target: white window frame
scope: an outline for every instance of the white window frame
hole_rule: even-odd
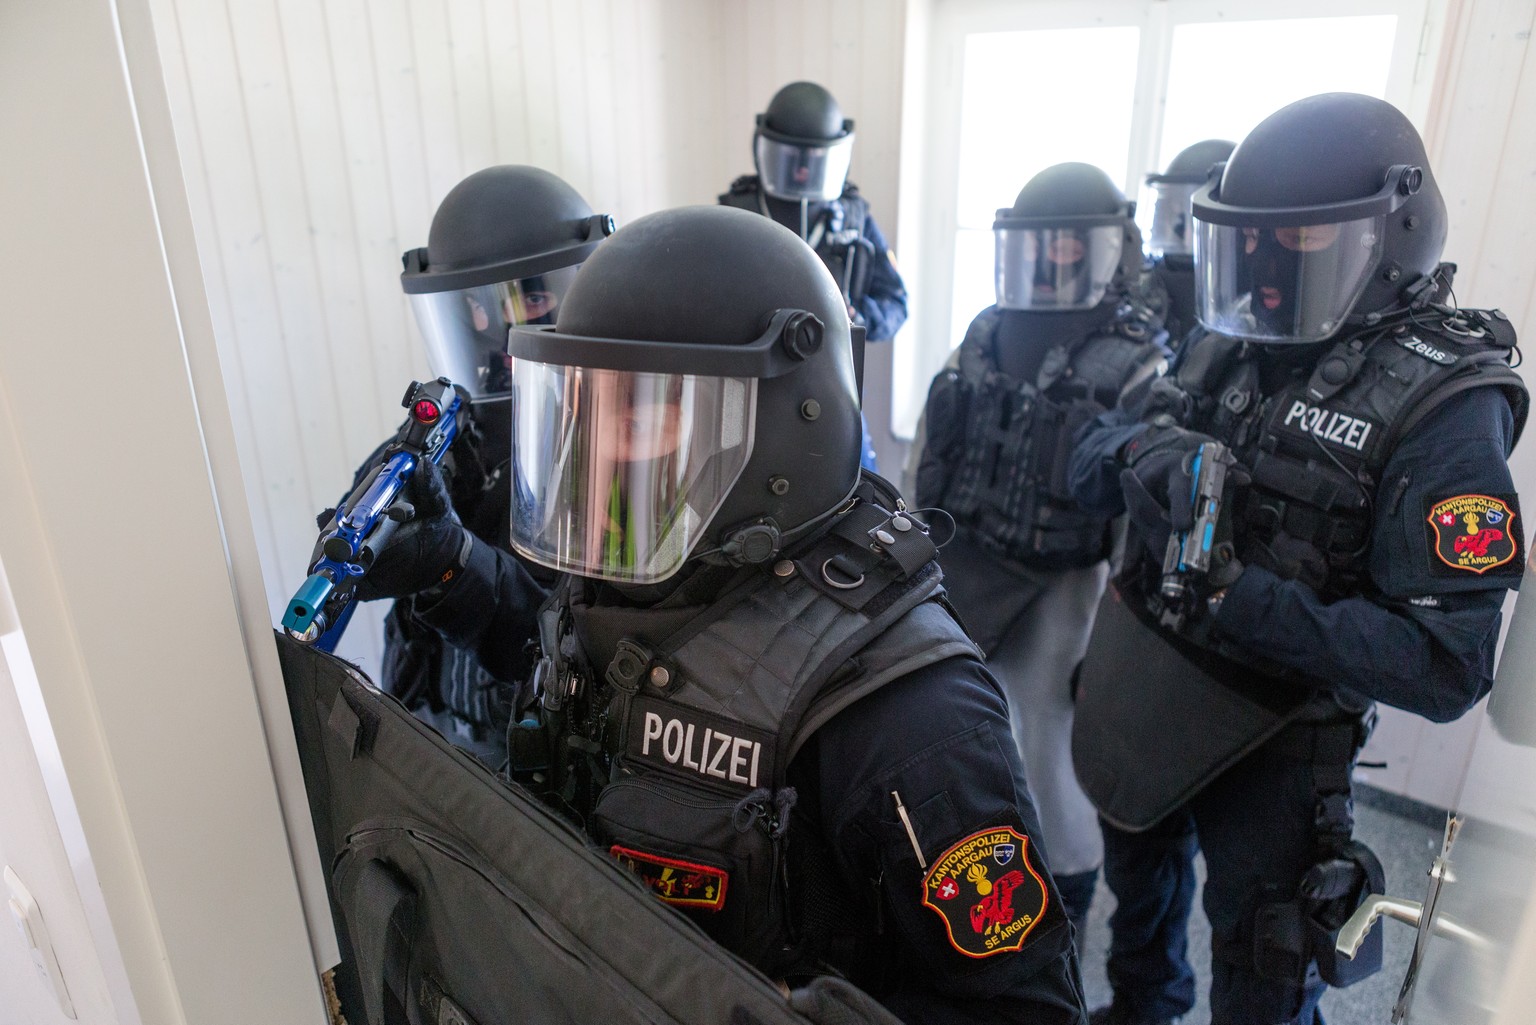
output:
[[[932,0],[910,26],[927,40],[909,38],[908,108],[903,119],[902,206],[899,230],[907,260],[903,270],[915,300],[910,328],[896,338],[891,430],[897,438],[910,440],[932,376],[942,367],[957,339],[951,337],[963,75],[966,37],[975,33],[1128,26],[1141,29],[1128,165],[1120,170],[1122,188],[1134,199],[1143,176],[1154,168],[1161,138],[1174,29],[1181,24],[1392,15],[1399,19],[1385,96],[1422,129],[1428,115],[1437,55],[1450,0],[1289,0],[1282,9],[1274,0],[1095,0]]]

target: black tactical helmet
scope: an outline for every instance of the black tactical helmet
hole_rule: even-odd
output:
[[[765,113],[757,115],[754,137],[754,160],[764,192],[778,199],[824,201],[837,198],[843,189],[851,156],[855,122],[844,119],[836,101],[826,89],[812,82],[794,82],[780,89],[771,100]]]
[[[1137,213],[1137,222],[1143,236],[1145,253],[1150,258],[1183,257],[1186,270],[1193,252],[1193,233],[1190,229],[1190,204],[1194,191],[1206,182],[1213,167],[1227,159],[1236,145],[1228,140],[1212,139],[1195,143],[1183,149],[1171,160],[1163,173],[1146,174]]]
[[[1132,206],[1106,173],[1090,164],[1070,162],[1054,165],[1036,174],[1021,190],[1011,208],[1000,209],[995,220],[997,305],[1004,309],[1027,310],[1087,309],[1099,305],[1112,285],[1118,290],[1140,269],[1139,235],[1132,219]]]
[[[612,217],[597,215],[575,190],[551,173],[530,166],[502,165],[480,170],[458,183],[439,204],[430,228],[428,246],[404,253],[401,284],[410,299],[427,346],[432,370],[465,386],[476,397],[505,392],[509,385],[505,355],[506,329],[516,323],[550,323],[580,264],[614,228]]]
[[[627,227],[594,254],[568,295],[553,329],[515,328],[509,336],[518,404],[513,446],[514,546],[537,562],[580,575],[643,583],[668,578],[690,557],[719,550],[736,562],[763,562],[847,498],[859,477],[860,427],[847,311],[837,286],[816,254],[790,231],[764,217],[729,207],[691,207],[650,214]]]
[[[1198,189],[1193,199],[1200,320],[1213,330],[1263,342],[1313,342],[1332,336],[1346,323],[1405,307],[1436,271],[1447,231],[1446,207],[1431,174],[1421,138],[1406,117],[1385,101],[1358,94],[1330,93],[1299,100],[1264,119],[1235,149],[1219,178]]]

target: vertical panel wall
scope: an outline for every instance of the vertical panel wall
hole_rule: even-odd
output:
[[[425,243],[435,204],[463,176],[494,163],[532,163],[557,173],[621,224],[670,205],[713,202],[736,175],[750,173],[752,120],[779,86],[802,76],[827,85],[858,124],[852,171],[890,237],[895,225],[904,7],[902,0],[232,0],[152,0],[166,78],[274,619],[307,568],[316,511],[335,502],[357,463],[398,425],[404,386],[428,370],[398,281],[402,251]],[[375,631],[361,620],[349,637],[352,655],[368,659]]]

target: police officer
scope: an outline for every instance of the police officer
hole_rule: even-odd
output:
[[[514,733],[512,774],[583,824],[597,843],[727,947],[791,986],[834,967],[906,1020],[929,1022],[1083,1022],[1081,990],[1067,922],[1036,842],[1038,825],[1010,737],[1004,696],[945,606],[928,533],[881,480],[859,474],[858,408],[846,310],[833,279],[808,247],[777,224],[727,208],[697,207],[652,214],[627,227],[594,254],[563,303],[555,329],[514,328],[513,544],[520,555],[566,574],[551,590],[540,587],[517,561],[459,527],[434,473],[420,474],[412,495],[423,515],[400,529],[371,572],[377,587],[415,597],[415,613],[504,679],[524,671],[525,637],[538,636],[537,709]]]
[[[1333,935],[1367,890],[1381,886],[1377,860],[1351,837],[1350,773],[1377,699],[1442,722],[1457,718],[1489,690],[1504,591],[1518,585],[1524,533],[1506,460],[1526,417],[1527,393],[1508,363],[1515,335],[1503,314],[1448,306],[1451,266],[1440,263],[1447,213],[1414,127],[1388,103],[1355,94],[1323,94],[1287,106],[1259,124],[1193,201],[1199,318],[1209,330],[1149,392],[1140,413],[1105,414],[1085,431],[1073,459],[1074,492],[1089,509],[1128,510],[1133,526],[1124,569],[1102,607],[1083,669],[1073,748],[1080,779],[1106,820],[1106,881],[1134,915],[1114,918],[1109,970],[1115,1001],[1095,1022],[1169,1022],[1193,1004],[1181,922],[1159,914],[1169,884],[1158,870],[1199,844],[1209,868],[1204,901],[1212,929],[1213,1021],[1319,1023],[1318,1000],[1327,984],[1349,984],[1379,966],[1379,949],[1351,963],[1333,955]],[[1216,466],[1225,471],[1207,573],[1185,572],[1171,542],[1193,527],[1192,491],[1212,486]]]
[[[1212,139],[1192,144],[1177,153],[1162,174],[1147,173],[1135,214],[1142,234],[1146,264],[1147,290],[1161,300],[1155,304],[1161,314],[1172,346],[1177,347],[1196,326],[1193,239],[1190,204],[1195,189],[1204,184],[1212,167],[1228,158],[1236,144],[1226,140]]]
[[[433,372],[464,386],[472,397],[473,431],[452,448],[450,476],[454,510],[471,533],[490,544],[506,547],[509,534],[509,490],[506,484],[512,413],[510,362],[506,352],[507,330],[513,325],[551,323],[582,262],[613,229],[612,218],[595,214],[580,195],[556,175],[530,166],[502,165],[472,173],[447,193],[433,217],[427,246],[404,253],[401,282],[416,317]],[[383,687],[459,746],[497,768],[504,762],[512,698],[508,679],[495,677],[469,654],[450,648],[414,617],[410,600],[397,601],[386,620]],[[359,596],[376,597],[365,578]]]
[[[838,103],[826,89],[812,82],[794,82],[780,89],[756,120],[753,153],[757,174],[738,177],[718,200],[722,204],[760,213],[797,232],[818,253],[838,283],[854,323],[864,328],[868,342],[892,340],[907,318],[907,295],[886,241],[857,187],[846,180],[854,142],[854,121],[844,119]],[[866,425],[861,460],[866,469],[876,469],[875,456]]]
[[[1103,856],[1096,813],[1078,785],[1071,765],[1072,675],[1083,654],[1108,571],[1111,517],[1084,512],[1069,495],[1066,469],[1075,430],[1166,365],[1161,333],[1133,292],[1141,261],[1140,239],[1125,197],[1103,171],[1086,163],[1063,163],[1039,172],[997,217],[997,304],[978,313],[949,364],[934,380],[909,466],[916,466],[914,494],[920,506],[944,508],[957,526],[942,556],[950,598],[1008,695],[1013,735],[1039,808],[1044,841],[1070,917],[1081,931]]]

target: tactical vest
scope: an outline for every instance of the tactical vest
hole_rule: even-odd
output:
[[[1528,414],[1528,392],[1508,363],[1516,339],[1506,317],[1496,311],[1423,312],[1408,321],[1361,332],[1335,343],[1281,387],[1262,390],[1257,348],[1220,336],[1208,336],[1189,349],[1173,383],[1155,385],[1153,398],[1170,418],[1226,442],[1252,474],[1251,485],[1229,491],[1237,558],[1248,563],[1256,550],[1286,535],[1315,548],[1325,563],[1317,590],[1328,601],[1373,590],[1366,573],[1374,511],[1382,502],[1389,511],[1407,489],[1407,479],[1382,481],[1382,472],[1400,440],[1428,414],[1457,393],[1480,387],[1499,387],[1511,402],[1517,438]],[[1073,743],[1074,766],[1087,794],[1105,819],[1130,830],[1147,829],[1242,757],[1294,722],[1337,723],[1359,720],[1369,706],[1281,664],[1270,663],[1209,628],[1209,617],[1171,615],[1160,592],[1163,553],[1143,546],[1133,554],[1101,605],[1081,674]]]
[[[1175,381],[1192,402],[1188,425],[1225,442],[1253,476],[1252,484],[1234,494],[1234,542],[1239,560],[1253,561],[1253,551],[1285,535],[1314,546],[1327,560],[1326,580],[1318,590],[1327,601],[1361,593],[1364,588],[1374,512],[1382,500],[1391,508],[1407,487],[1408,479],[1383,481],[1383,470],[1402,437],[1451,396],[1478,387],[1498,387],[1506,394],[1514,414],[1517,439],[1530,407],[1526,387],[1508,362],[1515,343],[1514,328],[1500,311],[1462,311],[1451,315],[1431,314],[1338,341],[1290,383],[1266,396],[1260,390],[1257,349],[1223,338],[1211,338],[1180,367]]]
[[[849,305],[857,307],[867,294],[873,262],[879,255],[864,234],[869,208],[855,185],[848,182],[839,198],[826,203],[810,223],[807,242],[827,266]],[[745,175],[733,181],[728,192],[717,197],[720,204],[747,210],[771,217],[765,194],[761,190],[758,175]]]
[[[776,978],[824,957],[830,938],[802,886],[792,906],[789,879],[813,876],[818,868],[788,861],[827,857],[805,831],[790,837],[796,792],[786,784],[788,766],[813,732],[851,704],[917,669],[957,655],[981,656],[944,604],[933,545],[920,525],[902,510],[889,512],[866,482],[856,503],[822,536],[776,562],[759,568],[684,627],[656,645],[623,639],[583,712],[576,707],[595,672],[581,668],[580,646],[566,636],[544,645],[563,654],[545,660],[539,677],[572,697],[555,710],[556,736],[549,750],[583,752],[572,774],[550,779],[602,848],[643,878],[659,897],[694,919],[710,936]],[[514,738],[514,765],[528,759]],[[597,785],[584,794],[583,772]],[[560,619],[557,600],[544,614]]]
[[[1058,344],[1047,354],[1034,382],[1019,382],[997,368],[996,337],[1002,312],[992,306],[973,321],[960,348],[959,363],[936,382],[939,405],[951,402],[957,418],[947,429],[965,432],[958,463],[940,495],[922,494],[921,502],[942,507],[954,517],[958,528],[984,546],[1030,567],[1052,569],[1083,567],[1108,556],[1110,519],[1085,512],[1071,497],[1066,473],[1076,431],[1103,410],[1113,407],[1128,387],[1157,372],[1166,352],[1154,342],[1154,330],[1138,307],[1123,303],[1104,326],[1083,338]],[[947,426],[930,422],[929,431],[942,431]]]

